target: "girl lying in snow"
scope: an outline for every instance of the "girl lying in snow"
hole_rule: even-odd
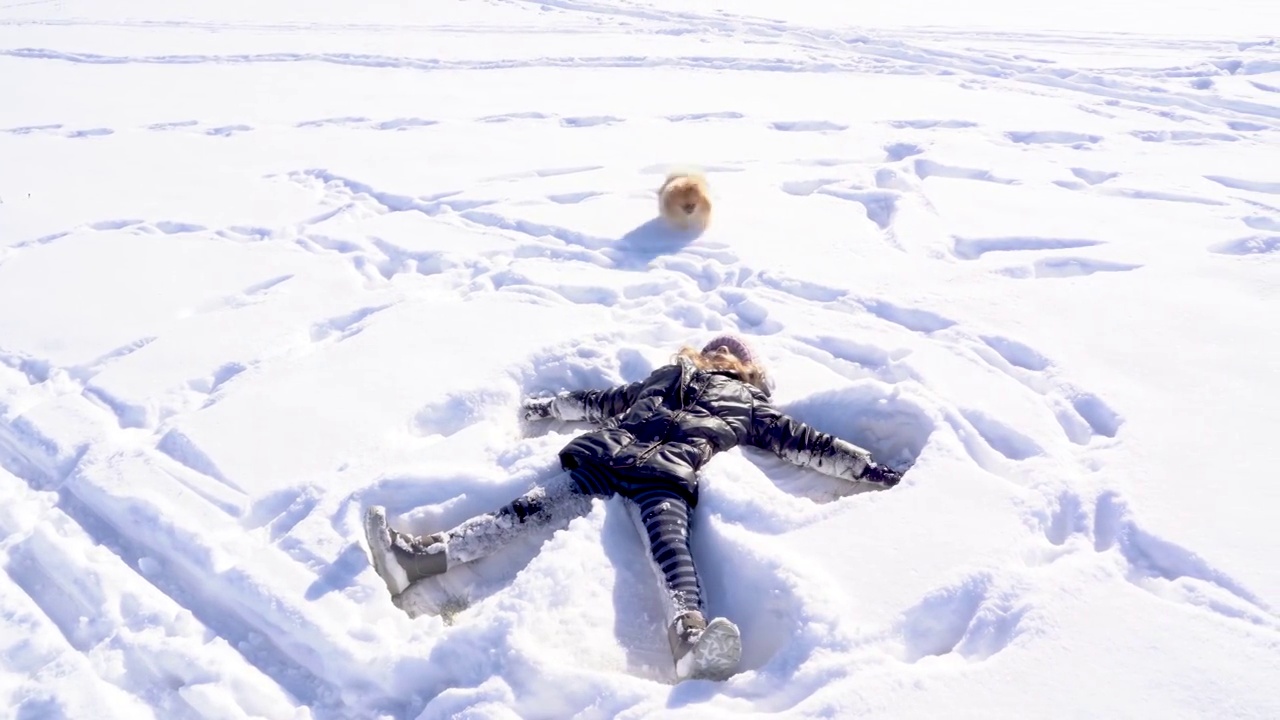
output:
[[[449,568],[491,554],[526,529],[563,527],[591,510],[593,497],[621,496],[647,538],[653,565],[665,591],[669,641],[678,678],[726,679],[736,672],[742,650],[738,628],[724,617],[705,621],[702,588],[689,547],[689,522],[698,498],[698,470],[715,454],[744,443],[767,449],[787,460],[839,478],[886,488],[898,484],[901,474],[875,462],[868,451],[788,417],[770,403],[772,384],[751,348],[740,338],[725,334],[711,339],[701,350],[685,347],[670,364],[657,369],[643,380],[602,391],[564,391],[553,397],[525,399],[522,410],[525,420],[556,419],[599,423],[601,427],[572,439],[559,454],[564,473],[494,511],[468,519],[452,529],[422,537],[389,529],[384,507],[372,506],[365,513],[365,528],[373,564],[394,597],[416,580],[443,573]]]

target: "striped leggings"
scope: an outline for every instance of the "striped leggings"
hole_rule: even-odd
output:
[[[490,554],[528,530],[543,528],[562,528],[590,511],[593,497],[611,498],[621,484],[628,490],[624,503],[646,537],[652,565],[667,594],[668,623],[684,612],[704,609],[702,589],[689,547],[690,509],[686,501],[673,490],[660,484],[623,480],[608,471],[584,465],[575,468],[533,489],[496,510],[473,517],[442,533],[450,565],[475,560]]]

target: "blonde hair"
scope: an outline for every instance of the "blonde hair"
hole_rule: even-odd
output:
[[[710,353],[705,354],[699,349],[689,346],[683,346],[677,354],[677,358],[684,357],[689,359],[695,366],[704,371],[719,370],[732,372],[744,381],[758,388],[766,393],[770,393],[770,383],[766,370],[758,364],[745,362],[728,351],[722,352],[718,349]]]

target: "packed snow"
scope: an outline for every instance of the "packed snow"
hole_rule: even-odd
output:
[[[1280,414],[1280,19],[1273,2],[885,3],[629,0],[199,3],[40,0],[0,5],[0,701],[11,718],[900,718],[1280,718],[1280,577],[1275,443]],[[719,455],[705,470],[692,540],[712,611],[740,625],[744,646],[741,672],[726,682],[675,682],[647,551],[619,500],[596,500],[586,517],[412,588],[398,606],[370,566],[359,519],[366,505],[385,505],[395,526],[431,533],[507,501],[557,471],[556,451],[584,425],[519,421],[523,396],[632,382],[720,330],[750,336],[776,379],[779,407],[909,470],[899,487],[872,493],[746,448]],[[716,209],[705,234],[676,235],[656,220],[656,190],[669,167],[705,170]]]

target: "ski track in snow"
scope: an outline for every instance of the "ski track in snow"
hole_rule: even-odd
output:
[[[422,604],[460,603],[451,629],[391,613],[381,583],[370,573],[355,518],[362,502],[384,502],[406,514],[420,501],[434,509],[410,517],[424,527],[505,501],[545,469],[568,428],[516,437],[504,415],[522,393],[637,379],[661,356],[639,349],[728,328],[758,336],[794,372],[821,372],[840,402],[865,414],[852,422],[819,394],[795,400],[797,415],[846,430],[891,462],[912,465],[934,446],[958,449],[975,469],[1026,501],[1023,564],[972,569],[902,606],[896,620],[865,631],[783,637],[770,623],[833,622],[819,599],[801,599],[779,620],[743,612],[749,667],[790,687],[775,691],[744,675],[725,695],[764,712],[795,707],[837,678],[929,661],[982,662],[1019,642],[1043,607],[1050,572],[1067,558],[1087,558],[1164,602],[1272,633],[1280,632],[1276,607],[1193,551],[1146,529],[1121,492],[1059,477],[1053,465],[1087,478],[1126,437],[1126,414],[1045,351],[936,300],[907,298],[775,265],[715,233],[675,237],[642,214],[624,234],[587,220],[586,208],[649,190],[595,184],[614,164],[524,167],[428,194],[324,160],[317,150],[315,164],[264,174],[263,187],[312,199],[307,216],[278,224],[171,217],[104,217],[0,246],[0,273],[68,243],[165,241],[270,260],[179,314],[216,332],[262,324],[249,339],[186,361],[188,375],[146,383],[147,360],[189,337],[171,320],[81,362],[65,362],[0,341],[0,487],[11,506],[0,510],[5,574],[0,590],[6,671],[28,676],[17,717],[87,717],[97,703],[122,717],[433,717],[454,708],[512,705],[544,681],[579,685],[546,713],[585,711],[601,691],[615,694],[604,712],[650,707],[670,679],[639,647],[600,671],[588,659],[549,669],[510,626],[531,604],[533,544],[460,580],[420,587]],[[1111,237],[953,231],[939,201],[955,188],[1026,189],[1148,213],[1170,206],[1237,217],[1238,234],[1205,241],[1196,254],[1206,262],[1273,261],[1280,248],[1280,179],[1210,172],[1182,179],[1178,191],[1145,186],[1107,156],[1113,147],[1274,143],[1280,112],[1272,97],[1211,92],[1217,79],[1271,77],[1280,68],[1274,48],[1185,43],[1202,61],[1190,66],[1087,69],[977,48],[1001,38],[941,31],[864,34],[737,16],[565,0],[496,3],[522,13],[535,5],[574,19],[565,35],[616,26],[676,36],[741,37],[778,49],[779,57],[554,56],[476,60],[339,52],[123,54],[26,47],[0,48],[6,66],[221,66],[311,63],[421,73],[539,68],[872,74],[958,78],[985,89],[1065,100],[1122,118],[1114,132],[1047,127],[997,128],[966,118],[906,117],[871,122],[882,151],[874,158],[812,157],[787,163],[769,198],[828,211],[883,251],[953,273],[976,273],[1017,293],[1028,284],[1103,287],[1113,276],[1142,274],[1160,259],[1122,253]],[[372,415],[324,420],[354,437],[351,463],[305,481],[286,471],[273,487],[242,476],[263,450],[229,446],[200,419],[298,374],[320,385],[325,358],[340,358],[367,376],[413,377],[399,359],[373,356],[404,313],[448,313],[510,298],[551,313],[602,313],[626,332],[594,328],[551,343],[524,340],[520,352],[409,412],[402,428],[357,426]],[[405,139],[489,129],[609,135],[617,143],[651,122],[747,129],[795,145],[866,133],[867,123],[720,109],[636,116],[517,109],[467,118],[366,113],[353,101],[350,113],[266,123],[250,113],[208,121],[178,113],[111,128],[68,118],[3,128],[0,142],[157,143],[180,136],[226,148],[265,133],[316,146],[377,130]],[[848,508],[846,485],[811,478],[789,481],[801,497],[772,514],[713,491],[715,553],[744,553],[738,572],[787,594],[768,556],[746,552],[752,540],[805,528]],[[93,27],[291,34],[407,29],[380,25],[128,20]],[[1049,161],[988,167],[951,157],[943,144],[955,137],[978,138],[1005,158],[1043,151]],[[552,541],[580,547],[614,531],[607,506]],[[1052,41],[1116,53],[1131,39],[1090,36]],[[806,666],[825,646],[858,659],[842,670]],[[972,393],[936,384],[939,363],[976,384]],[[615,634],[653,645],[644,622],[619,620]],[[723,157],[720,175],[750,174],[765,163]],[[620,569],[615,602],[650,580]],[[494,478],[478,478],[462,455],[490,454]],[[412,470],[384,470],[376,453],[401,441],[387,458]],[[49,19],[42,26],[59,29],[90,21]],[[983,403],[983,391],[1013,400]],[[599,672],[627,678],[609,687]],[[358,387],[391,390],[363,377]]]

